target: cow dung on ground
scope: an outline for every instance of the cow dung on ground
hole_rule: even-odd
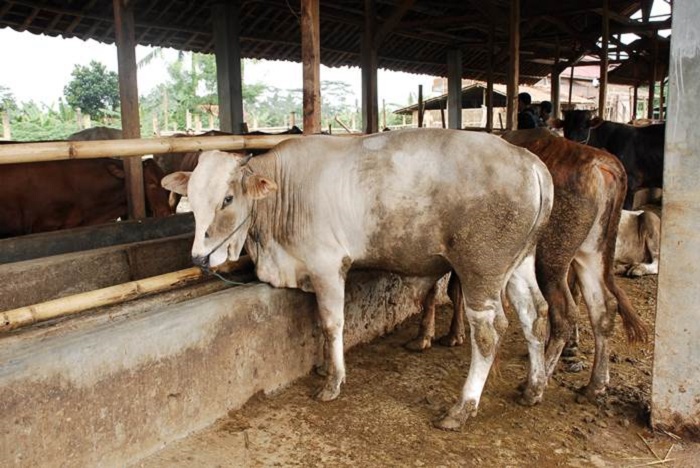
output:
[[[648,428],[653,342],[633,348],[628,346],[621,327],[617,327],[612,344],[610,390],[596,405],[576,403],[573,390],[585,384],[588,373],[572,374],[558,370],[546,391],[543,403],[531,408],[516,404],[517,393],[512,383],[526,377],[526,345],[515,316],[509,311],[510,325],[500,349],[497,370],[489,377],[477,418],[469,419],[461,432],[446,432],[434,429],[429,422],[449,406],[462,385],[469,364],[469,347],[446,348],[437,346],[422,355],[405,351],[401,346],[417,332],[418,317],[408,321],[392,335],[358,347],[347,354],[349,372],[346,387],[338,400],[323,404],[308,398],[323,379],[312,374],[275,395],[260,395],[204,432],[175,443],[141,463],[143,467],[236,466],[531,466],[636,466],[659,461],[643,441],[642,437],[661,460],[673,446],[669,459],[675,460],[662,466],[690,466],[700,458],[700,446],[660,433],[654,433]],[[617,278],[645,322],[653,328],[656,299],[657,276],[647,276],[639,279]],[[581,320],[582,350],[589,366],[592,361],[592,337],[587,320]],[[445,304],[438,310],[437,337],[449,328],[450,306]]]

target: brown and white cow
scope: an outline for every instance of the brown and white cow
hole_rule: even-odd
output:
[[[617,235],[615,261],[615,273],[632,277],[658,274],[661,219],[651,211],[629,211],[623,210]]]
[[[549,306],[551,333],[546,352],[547,377],[551,377],[564,347],[575,326],[577,306],[574,301],[567,280],[570,267],[575,270],[588,311],[595,338],[595,359],[590,381],[582,391],[589,399],[604,392],[609,382],[609,356],[608,341],[613,329],[615,316],[620,313],[630,341],[646,339],[646,328],[638,317],[625,294],[615,283],[613,272],[614,253],[620,215],[626,187],[625,172],[619,160],[607,152],[566,140],[545,129],[534,129],[507,133],[503,138],[537,155],[547,166],[552,176],[554,187],[554,202],[551,217],[537,245],[536,264],[538,284]],[[429,295],[426,300],[423,320],[418,337],[407,345],[409,349],[420,350],[429,348],[434,334],[434,296]],[[452,345],[460,344],[464,339],[463,316],[456,286],[448,286],[455,309],[449,334],[440,340],[443,344]],[[526,284],[516,282],[508,285],[507,293],[516,308]]]
[[[509,279],[529,285],[521,301],[529,306],[521,318],[530,340],[530,374],[523,402],[533,404],[540,400],[545,386],[543,341],[546,330],[546,305],[536,285],[533,255],[537,237],[550,212],[552,197],[551,177],[543,163],[532,154],[491,135],[438,129],[414,129],[350,138],[311,136],[283,142],[265,154],[251,159],[220,152],[203,152],[193,173],[177,172],[163,179],[164,187],[189,197],[197,225],[192,252],[194,263],[206,267],[237,259],[244,245],[256,265],[258,278],[275,286],[299,288],[316,293],[326,344],[327,378],[317,397],[322,401],[335,399],[346,376],[343,352],[344,295],[346,272],[352,267],[378,269],[425,277],[433,282],[452,269],[460,276],[472,338],[471,366],[459,401],[437,425],[452,430],[476,414],[480,397],[507,323],[500,295]]]

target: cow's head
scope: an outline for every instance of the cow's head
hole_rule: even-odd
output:
[[[161,186],[161,182],[164,177],[164,173],[154,160],[148,159],[143,162],[143,172],[144,186],[147,205],[150,212],[154,217],[163,217],[171,215],[175,213],[175,208],[170,206],[169,199],[169,192]]]
[[[251,215],[254,201],[264,198],[277,189],[276,182],[254,173],[247,164],[248,158],[242,155],[226,153],[219,151],[209,151],[201,154],[198,165],[193,172],[176,172],[165,177],[162,182],[163,187],[184,196],[188,196],[196,224],[192,255],[194,263],[204,268],[215,267],[229,260],[237,260],[243,247],[247,234],[252,222]]]
[[[596,128],[602,124],[603,120],[598,117],[594,117],[593,112],[589,110],[567,110],[563,112],[564,119],[553,119],[553,127],[558,128],[563,128],[564,135],[567,139],[583,143],[588,141],[590,136],[590,130]]]
[[[161,169],[152,159],[143,160],[143,175],[145,199],[147,206],[148,214],[154,217],[164,217],[174,214],[175,210],[169,205],[169,192],[160,185],[164,175]],[[126,176],[122,163],[119,161],[114,161],[107,164],[107,169],[112,176],[118,179],[124,180]]]

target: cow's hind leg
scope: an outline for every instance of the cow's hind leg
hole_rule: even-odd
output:
[[[528,346],[528,350],[530,365],[527,382],[524,389],[523,394],[519,402],[525,405],[533,405],[541,401],[546,383],[546,379],[544,355],[544,342],[547,331],[547,320],[548,306],[538,286],[535,274],[535,264],[534,255],[527,256],[519,267],[513,272],[506,289],[509,301],[516,310],[523,329]]]
[[[423,314],[419,328],[418,335],[404,345],[406,349],[413,351],[424,351],[431,348],[433,339],[435,335],[435,307],[438,283],[436,281],[428,292],[423,302],[422,309]]]
[[[502,278],[488,278],[476,275],[462,274],[457,270],[461,280],[463,293],[466,300],[466,316],[470,326],[471,350],[471,362],[467,378],[461,393],[461,399],[447,413],[444,417],[435,423],[436,427],[448,430],[458,430],[469,417],[476,416],[481,395],[494,360],[498,344],[507,327],[501,299]]]
[[[591,400],[604,393],[609,382],[609,339],[613,332],[615,317],[617,313],[618,303],[614,295],[605,285],[603,260],[599,254],[579,252],[574,261],[583,297],[588,309],[595,342],[595,355],[591,378],[587,386],[582,389],[582,393]]]
[[[325,339],[325,348],[327,372],[325,384],[316,395],[317,400],[329,401],[339,397],[341,384],[345,382],[345,367],[343,349],[344,303],[344,282],[339,274],[336,272],[325,275],[312,275],[311,279],[316,294],[320,320]]]
[[[450,277],[447,291],[453,305],[453,313],[449,333],[438,339],[438,343],[442,346],[452,347],[462,345],[466,338],[464,318],[465,316],[463,311],[464,307],[463,303],[464,299],[460,282],[457,275],[454,272]]]

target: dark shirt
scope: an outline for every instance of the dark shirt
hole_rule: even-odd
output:
[[[538,120],[534,113],[533,109],[526,109],[518,113],[518,129],[530,129],[538,127]]]

